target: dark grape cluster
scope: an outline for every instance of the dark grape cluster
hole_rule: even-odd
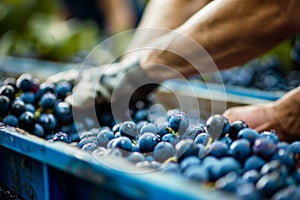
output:
[[[280,199],[297,199],[300,194],[300,170],[299,166],[300,150],[300,142],[296,141],[290,144],[280,141],[274,132],[264,132],[260,133],[250,128],[244,121],[236,121],[230,124],[227,119],[220,115],[213,115],[203,124],[191,124],[188,116],[184,113],[177,110],[170,110],[164,120],[159,122],[146,120],[136,120],[119,123],[112,127],[107,127],[85,131],[81,136],[78,147],[89,152],[96,157],[106,155],[124,157],[138,167],[146,167],[168,173],[173,173],[217,189],[235,194],[242,199],[263,199],[267,198]]]
[[[254,60],[242,67],[237,67],[220,72],[222,78],[220,79],[217,73],[213,78],[213,81],[221,84],[239,86],[258,89],[266,91],[288,91],[297,87],[300,85],[300,81],[299,78],[300,74],[299,67],[289,70],[284,70],[283,63],[275,56],[270,56],[264,58],[260,60]],[[293,60],[298,59],[296,62],[298,63],[297,65],[299,66],[299,52],[300,46],[299,44],[293,48],[292,53]]]
[[[9,126],[13,127],[17,127],[37,136],[45,138],[52,138],[55,133],[65,132],[69,138],[71,134],[76,133],[75,126],[73,120],[72,108],[71,105],[64,101],[65,97],[71,94],[72,86],[70,83],[66,82],[55,84],[48,82],[42,82],[28,74],[23,74],[16,79],[14,78],[8,78],[3,81],[0,86],[0,121]]]
[[[158,109],[150,110],[150,105],[142,102],[132,113],[132,121],[115,122],[109,113],[101,114],[101,128],[95,128],[95,121],[84,116],[84,122],[74,122],[71,105],[64,101],[65,97],[71,93],[72,86],[66,82],[55,84],[48,82],[40,82],[28,74],[24,74],[16,79],[9,78],[3,81],[0,87],[0,120],[6,125],[23,129],[28,132],[53,142],[57,141],[76,144],[78,148],[92,154],[96,158],[100,156],[112,156],[123,157],[138,167],[144,167],[167,173],[172,173],[219,190],[232,193],[243,199],[298,199],[300,195],[300,141],[289,143],[280,141],[275,132],[267,131],[260,133],[252,129],[243,121],[236,121],[231,123],[221,115],[213,115],[205,121],[197,116],[191,116],[177,109],[169,110],[165,113]]]

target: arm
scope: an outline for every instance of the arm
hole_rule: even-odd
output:
[[[148,28],[157,28],[170,29],[172,30],[177,28],[181,25],[194,14],[208,4],[211,0],[151,0],[148,4],[144,11],[142,19],[138,27],[139,29]],[[131,43],[128,49],[141,47],[150,41],[161,36],[167,32],[165,30],[159,31],[149,29],[145,31],[141,31],[137,30]]]
[[[178,33],[190,37],[200,44],[209,54],[219,69],[223,69],[244,63],[268,50],[285,39],[293,35],[299,31],[300,25],[297,21],[297,17],[300,13],[300,1],[296,0],[289,0],[285,1],[275,0],[271,1],[267,0],[253,0],[249,1],[239,0],[215,0],[194,15],[185,23],[174,31]],[[185,76],[199,72],[187,62],[175,55],[163,50],[156,49],[145,55],[142,66],[149,76],[163,80],[167,78],[177,78],[160,73],[160,68],[158,64],[169,66]],[[167,36],[163,36],[156,41],[156,44],[166,45],[165,43],[169,40],[169,49],[190,49],[183,37],[168,40]],[[186,51],[184,57],[191,57],[193,53],[198,65],[197,68],[202,74],[213,70],[203,64],[202,56],[197,57],[197,53],[190,51]]]

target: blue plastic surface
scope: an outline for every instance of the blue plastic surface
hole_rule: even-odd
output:
[[[44,140],[35,136],[4,126],[0,126],[0,158],[1,162],[0,175],[0,182],[8,187],[26,199],[129,199],[221,199],[232,199],[232,196],[218,192],[212,189],[205,188],[201,185],[174,175],[166,174],[142,168],[137,168],[133,165],[124,159],[119,157],[101,157],[95,158],[90,154],[68,144],[59,142],[53,143]]]

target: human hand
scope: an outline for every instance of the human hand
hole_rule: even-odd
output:
[[[138,59],[131,59],[133,58],[120,62],[98,67],[94,67],[81,71],[74,70],[60,73],[49,78],[48,81],[54,82],[65,81],[73,82],[74,84],[72,95],[68,96],[65,100],[71,104],[74,110],[82,110],[97,106],[97,108],[101,108],[112,111],[115,117],[119,119],[126,119],[128,116],[129,107],[139,100],[144,100],[148,94],[154,90],[157,86],[153,80],[148,77],[140,66]]]
[[[289,109],[282,107],[281,103],[275,102],[277,103],[272,103],[260,105],[251,105],[247,106],[235,107],[230,108],[222,114],[229,119],[229,123],[238,120],[242,120],[246,122],[249,126],[259,132],[275,130],[276,133],[281,140],[287,141],[291,142],[300,138],[300,131],[299,133],[300,124],[299,117],[291,115],[291,112],[287,112]]]

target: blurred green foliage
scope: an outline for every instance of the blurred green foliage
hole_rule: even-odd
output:
[[[66,19],[66,10],[59,0],[0,0],[0,55],[8,55],[44,59],[58,61],[72,61],[83,52],[91,50],[98,42],[101,36],[101,32],[95,23],[91,21],[84,21],[73,18],[71,19]]]

